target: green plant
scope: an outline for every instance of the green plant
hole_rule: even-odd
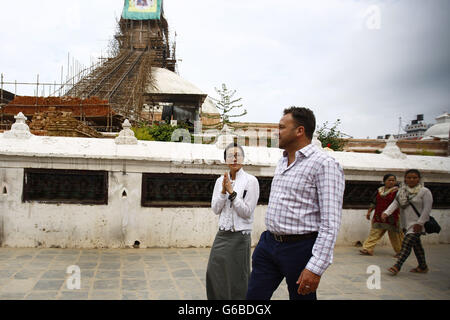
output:
[[[165,123],[149,125],[144,123],[139,123],[138,127],[133,127],[132,129],[134,132],[137,139],[140,140],[155,141],[170,142],[172,138],[173,132],[178,129],[185,129],[189,131],[193,129],[192,127],[186,124],[175,126],[170,125]],[[191,141],[192,143],[195,137],[191,136]],[[180,137],[180,141],[175,141],[179,143],[182,139]]]
[[[148,130],[150,134],[155,140],[156,141],[171,141],[171,139],[172,135],[176,128],[176,127],[172,126],[169,124],[162,124],[156,125],[150,126]]]
[[[135,136],[138,140],[153,141],[155,140],[150,134],[147,127],[133,127],[132,129],[135,134]]]
[[[322,143],[322,147],[327,147],[335,151],[342,151],[345,144],[345,142],[342,138],[343,134],[337,129],[341,122],[339,118],[330,129],[328,128],[329,124],[327,120],[317,132],[318,134],[318,140]]]

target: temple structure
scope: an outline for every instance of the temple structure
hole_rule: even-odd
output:
[[[128,118],[132,124],[144,121],[150,122],[163,120],[193,123],[201,119],[201,111],[207,95],[195,86],[184,79],[177,73],[176,42],[169,39],[169,26],[164,14],[163,0],[125,0],[123,10],[111,49],[112,56],[98,64],[81,72],[82,76],[78,75],[61,86],[59,93],[63,99],[32,97],[18,97],[12,101],[1,102],[8,105],[1,111],[2,122],[7,124],[4,129],[8,129],[14,120],[14,116],[19,112],[24,112],[30,122],[38,112],[48,111],[49,107],[58,112],[71,112],[74,118],[101,132],[120,132],[123,121]]]
[[[134,122],[145,120],[150,121],[161,120],[173,120],[194,122],[199,120],[201,107],[205,100],[207,95],[193,85],[184,80],[177,74],[176,43],[169,40],[169,26],[164,14],[163,0],[144,1],[132,0],[125,0],[123,11],[116,36],[116,55],[75,85],[65,95],[86,98],[94,96],[107,100],[115,113]],[[160,115],[159,120],[155,113]]]
[[[450,133],[450,114],[446,112],[436,118],[436,124],[432,126],[424,133],[424,138],[423,136],[422,140],[444,140],[449,141]]]

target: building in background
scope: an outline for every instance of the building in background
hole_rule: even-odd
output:
[[[394,135],[394,138],[400,140],[419,140],[423,137],[425,132],[432,126],[432,124],[428,124],[424,122],[424,115],[422,114],[418,114],[420,115],[417,115],[416,119],[411,121],[411,123],[405,126],[404,129],[405,133],[397,135]]]

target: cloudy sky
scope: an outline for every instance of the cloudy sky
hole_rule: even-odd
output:
[[[172,33],[176,32],[180,75],[210,95],[216,96],[214,88],[224,83],[236,91],[249,113],[241,120],[253,122],[278,122],[284,108],[293,105],[309,107],[315,111],[318,124],[342,119],[340,130],[353,137],[364,138],[398,132],[400,116],[404,125],[418,114],[425,114],[425,122],[434,122],[436,116],[450,111],[450,22],[450,0],[366,0],[276,0],[194,0],[165,0],[165,11]],[[108,42],[114,34],[116,20],[122,12],[123,0],[78,0],[68,1],[46,0],[22,0],[18,1],[0,1],[0,69],[6,81],[33,82],[39,73],[41,81],[60,81],[61,66],[67,66],[67,54],[86,65],[106,51]],[[29,94],[32,89],[19,85],[17,94]],[[14,86],[5,89],[14,91]]]

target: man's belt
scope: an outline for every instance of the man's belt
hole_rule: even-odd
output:
[[[290,235],[278,235],[271,233],[270,233],[274,239],[278,242],[284,243],[291,242],[295,242],[313,238],[315,238],[318,236],[318,232],[313,232],[311,233],[306,234]]]

